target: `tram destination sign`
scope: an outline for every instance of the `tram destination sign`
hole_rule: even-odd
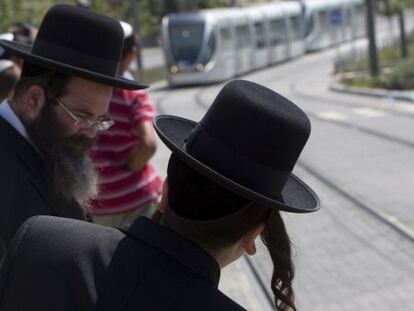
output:
[[[331,11],[330,10],[329,16],[330,24],[333,25],[337,25],[342,23],[342,13],[340,9],[335,9]]]

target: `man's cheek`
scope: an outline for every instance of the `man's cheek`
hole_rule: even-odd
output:
[[[68,147],[71,149],[81,153],[86,153],[92,148],[96,141],[96,139],[91,139],[87,137],[83,137],[75,136],[67,140],[66,145]]]

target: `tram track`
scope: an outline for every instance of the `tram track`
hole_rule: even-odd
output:
[[[414,245],[414,231],[406,225],[398,221],[366,203],[338,185],[327,176],[323,175],[303,160],[299,160],[297,166],[322,184],[328,189],[352,204],[356,208],[362,211],[382,224],[390,229],[401,238]],[[260,270],[252,258],[245,256],[246,267],[255,288],[262,293],[264,310],[274,310],[273,294],[270,289],[269,280],[264,278],[261,274]],[[340,121],[332,121],[319,118],[316,114],[307,112],[311,118],[317,119],[323,121],[331,122],[341,127],[351,128],[390,142],[397,143],[405,147],[414,148],[414,142],[408,141],[386,134],[378,132],[353,124]],[[206,110],[210,107],[210,103],[206,103],[203,99],[203,94],[205,87],[196,93],[194,98],[197,105]],[[362,241],[367,247],[374,248],[373,251],[388,261],[393,262],[393,257],[370,245],[368,241],[364,241],[359,235],[354,238]],[[332,211],[327,211],[331,218],[336,218]],[[352,231],[346,228],[348,231]]]
[[[333,106],[337,106],[344,107],[348,109],[361,108],[368,108],[377,111],[385,112],[388,114],[412,120],[414,120],[414,113],[409,113],[406,111],[399,111],[392,108],[381,107],[377,107],[370,105],[362,105],[358,103],[352,103],[352,102],[339,99],[335,99],[331,98],[328,99],[322,96],[319,96],[301,91],[297,88],[298,83],[296,82],[290,84],[289,88],[292,93],[297,97],[305,100],[310,99],[318,102],[318,104],[332,107]],[[337,93],[339,97],[341,93]]]
[[[353,205],[366,212],[396,232],[402,237],[414,244],[414,231],[407,225],[398,221],[398,220],[383,213],[365,203],[336,185],[327,177],[320,174],[309,165],[300,160],[297,165],[321,182],[327,187],[353,203]],[[323,118],[315,113],[313,112],[306,111],[310,118],[321,122],[325,122],[363,133],[383,140],[387,142],[396,144],[410,149],[414,148],[414,141],[408,140],[368,128],[354,123],[341,120],[335,120]],[[305,99],[311,99],[310,103],[312,104],[312,100],[318,100],[318,104],[330,105],[333,100],[318,96],[308,94],[299,90],[297,86],[301,80],[296,78],[295,83],[290,83],[289,87],[293,95]],[[377,108],[376,110],[383,111],[387,111],[387,113],[400,117],[414,119],[414,115],[406,114],[388,109]],[[350,103],[339,100],[334,100],[337,104],[339,101],[341,106],[345,106],[349,108],[367,108],[359,104]],[[371,107],[369,108],[376,109]]]
[[[408,148],[414,148],[414,142],[397,137],[384,133],[367,128],[353,123],[347,122],[340,120],[335,120],[327,119],[323,118],[312,112],[306,111],[306,114],[313,119],[317,120],[321,122],[325,122],[329,123],[349,129],[350,129],[384,140],[388,142],[395,143]]]
[[[179,89],[175,90],[176,89],[169,89],[164,91],[161,97],[156,99],[154,103],[158,113],[161,114],[168,114],[167,109],[165,109],[164,104],[165,104],[165,100],[169,98],[174,95],[175,92],[179,91]]]
[[[378,108],[359,104],[351,103],[336,99],[327,98],[320,96],[312,95],[299,90],[297,86],[301,80],[298,74],[293,80],[289,85],[289,89],[294,96],[302,99],[307,100],[307,104],[311,104],[315,105],[313,101],[317,101],[319,105],[328,105],[332,108],[332,102],[337,103],[333,105],[349,108],[367,108],[379,111],[385,111],[389,114],[414,120],[414,114],[405,113],[391,109]],[[408,140],[362,126],[355,123],[349,122],[342,120],[323,118],[314,112],[306,111],[306,112],[311,118],[321,122],[325,122],[353,130],[393,143],[403,146],[410,149],[414,148],[414,141]]]
[[[297,165],[327,187],[339,195],[352,203],[356,207],[364,211],[384,224],[392,229],[402,237],[414,244],[414,231],[404,224],[396,221],[385,214],[373,208],[359,199],[355,196],[338,186],[327,177],[314,170],[311,165],[307,164],[302,160],[299,160]],[[354,123],[337,120],[325,119],[312,112],[305,112],[312,118],[322,122],[327,122],[339,126],[358,131],[371,136],[412,149],[414,146],[414,142],[397,137],[361,126]],[[318,103],[328,104],[327,99],[321,96],[310,95],[300,91],[296,87],[300,80],[296,77],[295,82],[290,83],[289,88],[294,96],[299,96],[304,99],[313,99],[317,98]],[[366,107],[360,105],[350,104],[356,107]],[[346,106],[345,102],[343,102],[342,106]],[[409,116],[411,120],[414,116]],[[332,102],[330,98],[328,102]]]
[[[362,211],[390,229],[401,238],[414,245],[414,232],[404,224],[397,223],[385,214],[373,208],[347,191],[336,185],[332,180],[316,171],[313,167],[301,160],[295,165],[303,170],[327,188],[335,193],[347,201],[352,203],[352,206]],[[246,256],[244,259],[247,264],[248,273],[256,284],[255,286],[262,291],[263,298],[264,310],[275,310],[273,299],[273,295],[270,288],[269,278],[264,277],[263,270],[259,268],[260,264],[255,263],[255,258]],[[345,224],[344,225],[334,212],[326,208],[326,212],[331,219],[339,226],[349,234],[356,240],[363,244],[367,248],[371,249],[376,255],[391,263],[399,265],[399,269],[403,269],[409,274],[413,274],[412,269],[401,265],[392,255],[374,245],[367,237],[361,236],[356,233]]]
[[[300,160],[297,165],[301,169],[323,185],[328,189],[349,203],[355,208],[362,211],[369,216],[388,228],[398,236],[411,244],[414,244],[414,233],[412,229],[405,224],[400,222],[367,203],[362,199],[338,185],[328,176],[319,172],[310,164]],[[269,279],[264,276],[259,263],[255,263],[255,259],[246,256],[243,260],[245,269],[253,287],[258,294],[258,296],[263,306],[263,310],[274,310],[273,294],[270,289]],[[312,112],[307,112],[310,117],[319,121],[328,122],[346,128],[359,131],[371,136],[409,148],[414,148],[414,142],[405,140],[397,137],[369,129],[358,125],[342,121],[324,119]],[[206,92],[212,89],[211,85],[198,88],[192,95],[194,103],[204,111],[210,107],[211,103],[206,101]],[[376,254],[390,262],[394,262],[393,257],[372,245],[367,241],[345,225],[344,224],[342,229],[347,231],[356,239],[368,247],[372,248]],[[165,100],[174,94],[164,94],[156,103],[158,109],[162,113],[166,112],[164,105]],[[326,210],[330,218],[339,223],[340,223],[333,211]]]

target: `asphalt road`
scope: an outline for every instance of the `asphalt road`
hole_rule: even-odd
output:
[[[292,100],[310,116],[313,128],[311,137],[294,172],[310,184],[322,199],[322,210],[310,215],[284,214],[294,244],[297,273],[295,286],[299,310],[410,310],[414,302],[414,211],[413,207],[414,165],[414,105],[393,100],[363,97],[330,92],[328,88],[331,79],[332,61],[338,52],[337,48],[324,52],[307,55],[286,63],[241,77],[264,85],[275,90]],[[223,84],[213,86],[152,90],[151,96],[159,112],[177,115],[199,121]],[[250,310],[265,310],[266,306],[246,270],[244,262],[240,261],[235,266],[224,271],[222,289]],[[265,250],[261,246],[259,253],[252,260],[264,282],[268,284],[272,269]],[[154,163],[164,176],[169,152],[161,143]]]
[[[240,77],[265,85],[290,99],[307,113],[312,123],[311,137],[294,172],[309,184],[320,196],[322,207],[317,213],[305,215],[283,214],[294,246],[296,272],[294,284],[298,309],[304,311],[390,310],[401,311],[412,310],[414,302],[414,167],[414,104],[385,98],[373,98],[333,92],[328,89],[332,79],[333,59],[346,51],[345,47],[306,55],[286,63]],[[266,295],[270,295],[269,286],[272,266],[265,248],[259,243],[259,251],[251,260],[255,273],[261,277],[257,281],[245,258],[223,270],[221,289],[249,310],[270,310]],[[177,115],[197,121],[201,119],[223,84],[175,89],[157,88],[150,90],[152,98],[159,113]],[[161,142],[154,163],[164,177],[169,154],[168,150]],[[382,34],[389,35],[393,25],[381,23]],[[267,286],[267,293],[261,290],[260,284]]]

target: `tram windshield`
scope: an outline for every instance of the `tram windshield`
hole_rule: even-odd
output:
[[[182,62],[192,64],[196,61],[199,55],[202,43],[203,36],[204,30],[204,21],[200,20],[192,20],[186,21],[170,20],[169,27],[169,32],[171,52],[176,62]]]

